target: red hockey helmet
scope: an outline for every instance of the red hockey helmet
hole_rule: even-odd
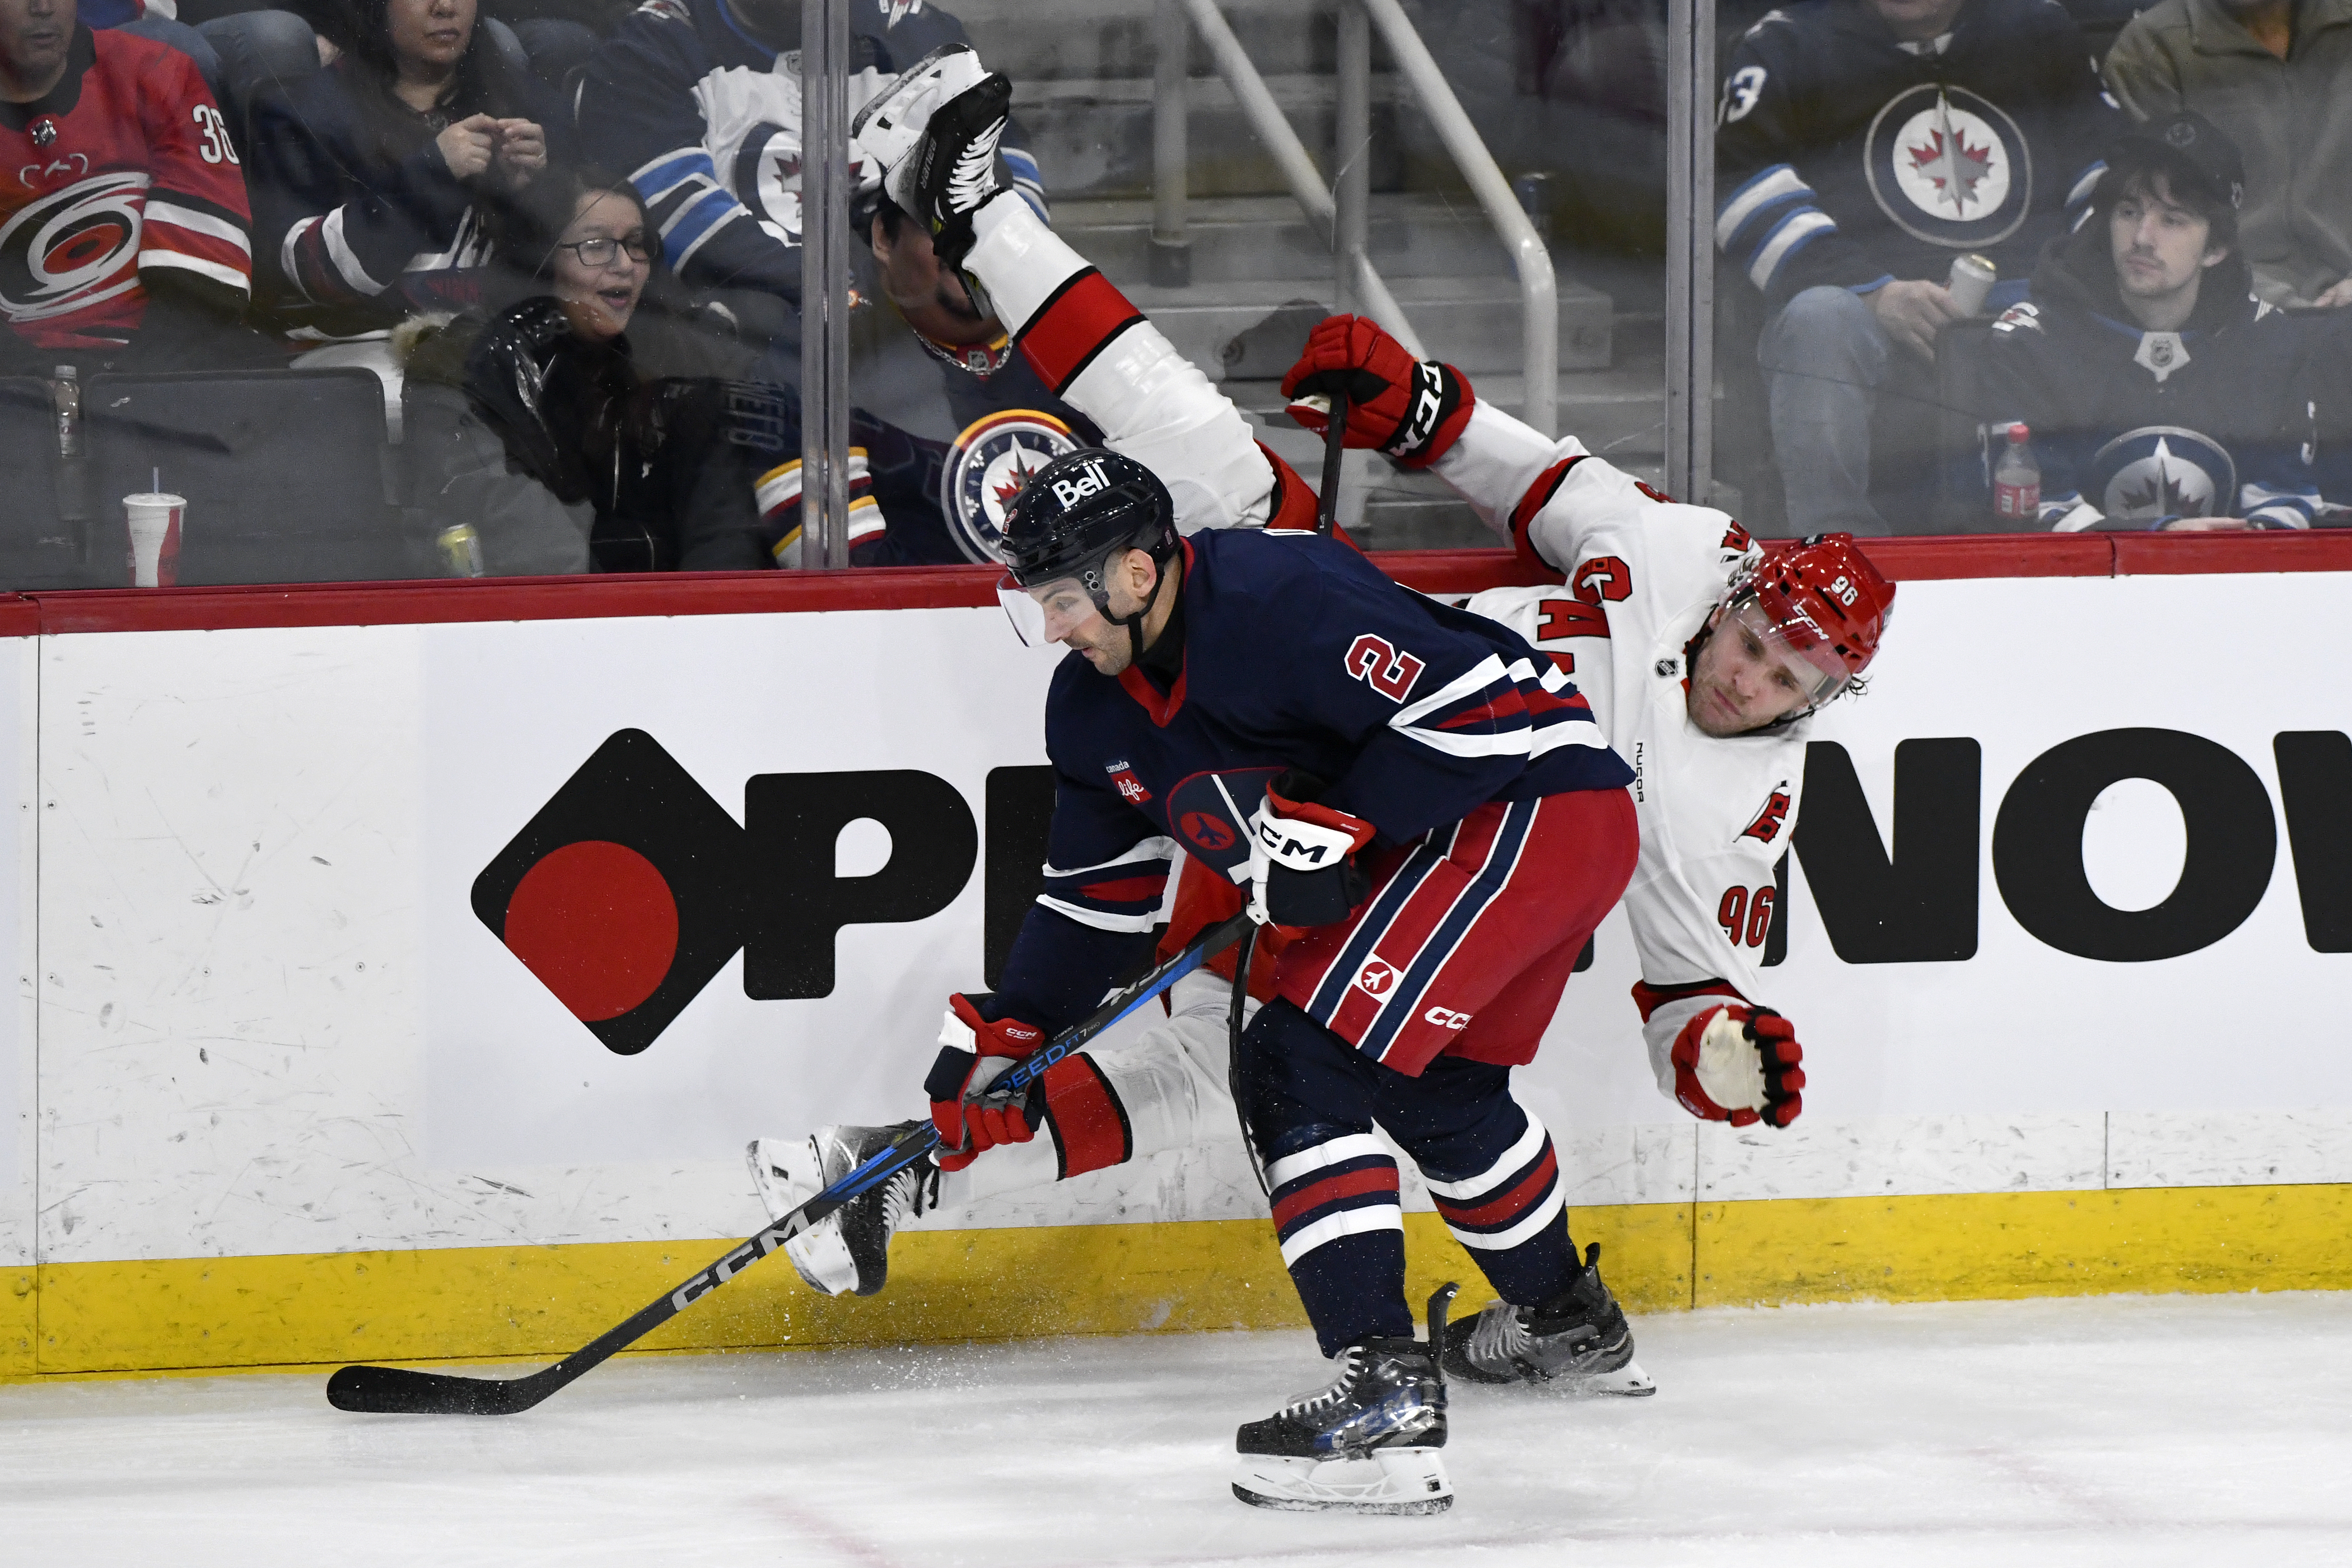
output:
[[[1735,592],[1732,603],[1751,600],[1790,652],[1817,668],[1824,678],[1819,700],[1824,700],[1864,672],[1874,656],[1893,608],[1896,587],[1861,553],[1849,532],[1810,537],[1797,548],[1771,553]]]

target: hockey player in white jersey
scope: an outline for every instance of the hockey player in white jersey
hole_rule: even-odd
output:
[[[1801,1055],[1790,1024],[1764,1005],[1754,960],[1769,925],[1776,862],[1797,819],[1807,715],[1853,685],[1874,653],[1895,590],[1841,535],[1763,563],[1747,532],[1721,511],[1672,503],[1569,440],[1553,442],[1486,404],[1450,366],[1417,363],[1373,323],[1338,317],[1319,327],[1285,387],[1302,423],[1319,428],[1323,394],[1349,392],[1349,446],[1377,447],[1407,466],[1433,468],[1563,584],[1488,591],[1470,601],[1567,665],[1612,743],[1635,769],[1642,855],[1627,900],[1645,978],[1635,993],[1661,1088],[1702,1119],[1785,1126],[1801,1110]],[[1314,502],[1298,479],[1250,443],[1237,414],[1105,279],[1017,204],[983,191],[977,205],[943,215],[943,247],[989,295],[1045,382],[1168,481],[1179,506],[1239,521],[1305,525]],[[933,1205],[958,1206],[1171,1149],[1232,1125],[1226,982],[1201,973],[1177,986],[1169,1020],[1124,1050],[1093,1052],[1087,1096],[995,1107],[971,1122],[988,1158],[951,1157],[945,1171],[910,1172],[786,1247],[804,1279],[824,1293],[882,1289],[889,1236],[902,1219]],[[1594,1392],[1648,1393],[1623,1318],[1589,1258],[1579,1286],[1554,1302],[1494,1304],[1449,1336],[1447,1371],[1486,1382],[1548,1382]],[[750,1151],[763,1201],[780,1215],[864,1158],[894,1130],[829,1126],[808,1137],[760,1139]],[[947,106],[979,123],[990,110],[919,85],[878,100],[863,136],[897,184],[925,160],[952,157],[957,133],[924,134],[933,111]],[[1527,1184],[1523,1160],[1440,1194],[1453,1234],[1472,1248],[1498,1240],[1476,1214]],[[1235,889],[1196,860],[1188,866],[1172,942],[1225,909]],[[1514,1223],[1547,1223],[1562,1210],[1558,1175]],[[1148,931],[1158,910],[1143,906],[1125,919]]]

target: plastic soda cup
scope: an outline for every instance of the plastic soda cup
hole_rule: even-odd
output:
[[[133,587],[173,586],[186,506],[185,499],[174,494],[150,492],[123,497],[129,541],[129,574]]]

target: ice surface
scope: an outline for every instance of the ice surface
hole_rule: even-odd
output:
[[[1449,1514],[1423,1521],[1273,1514],[1240,1506],[1227,1493],[1233,1428],[1321,1374],[1305,1334],[1230,1334],[848,1352],[647,1359],[610,1364],[530,1413],[505,1418],[347,1416],[325,1405],[322,1376],[251,1376],[0,1387],[0,1560],[5,1563],[339,1568],[348,1564],[1021,1565],[1255,1563],[1517,1568],[1519,1564],[2116,1565],[2352,1564],[2352,1296],[2302,1294],[1699,1311],[1638,1321],[1641,1358],[1662,1390],[1651,1400],[1577,1402],[1522,1392],[1456,1387],[1449,1461],[1460,1500]]]

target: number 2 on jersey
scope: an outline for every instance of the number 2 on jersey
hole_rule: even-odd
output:
[[[1717,919],[1734,946],[1762,947],[1769,933],[1777,894],[1776,886],[1769,884],[1756,888],[1751,895],[1747,888],[1736,885],[1727,889],[1719,904]]]

